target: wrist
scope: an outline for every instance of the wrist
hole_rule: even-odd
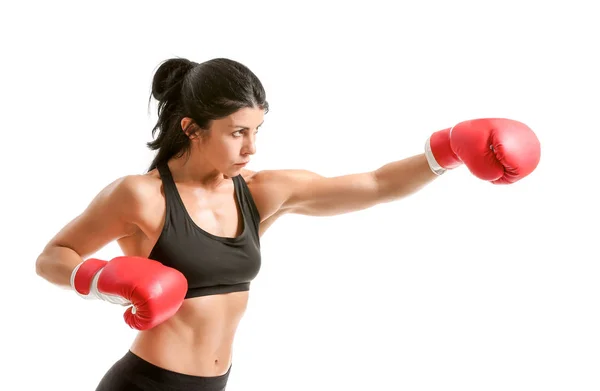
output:
[[[97,278],[104,267],[109,262],[93,258],[90,258],[77,265],[72,271],[70,279],[70,285],[79,296],[86,298],[100,298],[95,295],[97,291],[94,286],[97,282]]]
[[[123,297],[116,294],[101,292],[98,287],[102,272],[108,263],[108,261],[90,258],[76,266],[71,275],[71,285],[79,296],[88,299],[96,299],[119,305],[131,305],[131,302]],[[133,310],[135,314],[135,306]]]
[[[431,149],[431,137],[430,137],[426,140],[425,147],[425,156],[431,170],[434,174],[439,176],[440,175],[444,174],[447,170],[440,165],[436,160]]]
[[[425,144],[425,154],[431,170],[437,175],[441,175],[448,170],[455,168],[462,164],[462,162],[452,149],[450,136],[453,128],[446,128],[432,134],[427,140]]]

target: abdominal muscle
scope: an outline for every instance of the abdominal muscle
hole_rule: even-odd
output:
[[[165,322],[149,330],[139,332],[130,349],[135,354],[141,358],[161,368],[184,374],[208,377],[221,375],[227,372],[232,360],[232,346],[237,328],[247,306],[248,298],[248,291],[186,299],[177,313]]]

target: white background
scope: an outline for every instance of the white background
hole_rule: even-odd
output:
[[[102,302],[87,302],[35,275],[35,259],[48,240],[84,208],[99,190],[119,176],[143,173],[154,155],[146,147],[156,115],[146,109],[152,74],[159,62],[176,55],[200,62],[216,57],[229,57],[248,65],[263,82],[272,108],[259,135],[258,153],[249,169],[304,168],[328,176],[366,171],[421,152],[429,133],[467,119],[491,116],[515,118],[530,125],[542,142],[542,160],[533,175],[512,186],[497,187],[472,177],[464,167],[453,171],[408,199],[341,216],[325,218],[286,216],[263,236],[263,268],[252,286],[250,304],[237,336],[228,391],[253,390],[598,390],[600,386],[600,266],[595,243],[598,230],[597,152],[600,84],[598,50],[599,16],[592,2],[502,1],[464,2],[307,2],[271,4],[258,1],[234,3],[213,1],[179,2],[11,2],[0,10],[2,42],[1,82],[2,236],[2,389],[93,390],[107,369],[125,353],[135,334],[122,321],[122,308]],[[121,253],[113,243],[96,254],[107,259]]]

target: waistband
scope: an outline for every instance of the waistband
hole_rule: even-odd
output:
[[[220,391],[225,388],[231,370],[232,364],[228,368],[227,372],[221,375],[213,376],[197,376],[179,373],[159,367],[145,360],[128,350],[124,356],[119,360],[122,368],[129,375],[134,376],[141,376],[163,385],[176,388],[191,389],[197,388],[207,391]]]

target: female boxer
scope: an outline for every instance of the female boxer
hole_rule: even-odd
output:
[[[124,356],[109,369],[97,387],[97,391],[146,390],[225,390],[232,362],[232,345],[238,324],[246,308],[251,281],[256,277],[261,265],[260,236],[282,215],[292,213],[315,216],[330,216],[365,209],[380,203],[396,200],[416,192],[446,171],[463,164],[478,178],[500,184],[512,183],[530,174],[537,166],[540,156],[540,145],[534,133],[523,123],[507,119],[481,119],[466,121],[433,133],[427,140],[424,153],[388,164],[374,171],[328,178],[305,170],[270,170],[255,172],[243,169],[256,151],[256,136],[269,106],[260,80],[245,65],[221,58],[199,63],[175,57],[160,64],[153,79],[151,96],[158,100],[158,120],[153,130],[157,137],[147,145],[158,153],[146,174],[124,176],[107,185],[84,210],[51,239],[37,259],[37,273],[52,284],[73,289],[78,295],[127,306],[124,314],[125,322],[140,332]],[[108,260],[90,258],[93,254],[111,241],[117,241],[125,255]]]

